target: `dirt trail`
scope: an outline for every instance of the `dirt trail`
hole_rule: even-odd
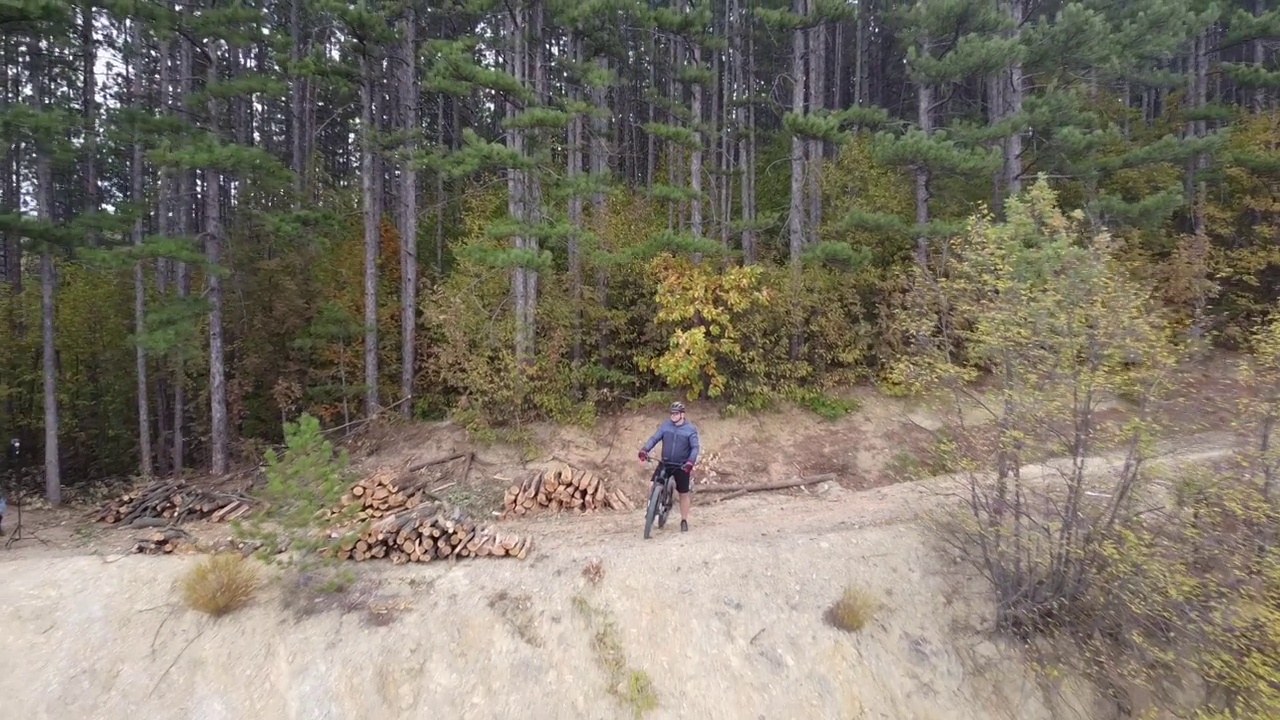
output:
[[[278,588],[244,611],[215,622],[179,606],[171,584],[195,558],[124,556],[50,557],[35,548],[0,555],[0,659],[0,692],[7,716],[30,718],[333,718],[410,717],[425,711],[468,718],[625,718],[631,707],[610,693],[614,683],[590,639],[604,625],[577,612],[584,602],[614,622],[625,666],[650,675],[658,702],[651,718],[1103,718],[1105,710],[1082,685],[1041,689],[1018,653],[986,635],[981,586],[964,580],[956,565],[929,547],[913,516],[943,499],[935,481],[853,492],[828,484],[807,497],[754,496],[697,508],[690,534],[669,528],[644,542],[638,513],[526,521],[523,528],[541,538],[537,552],[526,562],[498,560],[402,567],[362,565],[378,577],[382,600],[402,608],[388,626],[369,626],[358,613],[327,612],[299,619],[281,608]],[[849,583],[883,603],[870,626],[852,636],[823,623],[823,612]],[[604,577],[597,587],[583,578],[582,567],[593,554],[603,561]],[[1190,446],[1184,451],[1202,458],[1215,450]]]

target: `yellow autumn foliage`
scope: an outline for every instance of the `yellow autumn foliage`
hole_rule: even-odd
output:
[[[758,266],[719,268],[709,263],[696,264],[687,258],[664,254],[651,261],[649,270],[660,279],[656,298],[660,309],[654,321],[671,331],[667,351],[658,357],[640,361],[674,387],[685,389],[695,396],[716,398],[724,394],[732,369],[729,364],[742,358],[742,338],[738,323],[743,314],[757,307],[768,305],[775,295],[772,290],[761,286],[762,269]]]

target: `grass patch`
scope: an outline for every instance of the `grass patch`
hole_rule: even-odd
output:
[[[825,614],[825,620],[832,626],[850,633],[857,632],[863,629],[873,620],[879,604],[872,595],[865,591],[848,585],[839,599],[829,607]]]
[[[587,621],[592,632],[591,646],[601,663],[607,678],[608,690],[638,718],[657,708],[658,700],[656,690],[651,678],[645,670],[628,666],[616,625],[607,611],[593,607],[582,595],[575,595],[572,602],[575,611]]]
[[[861,409],[862,405],[861,401],[855,398],[842,398],[829,395],[815,389],[800,389],[791,393],[790,399],[826,420],[837,420]]]
[[[254,566],[238,554],[227,553],[210,556],[202,560],[185,575],[181,582],[182,597],[188,607],[215,617],[223,616],[246,605],[252,600],[260,585],[258,572]]]

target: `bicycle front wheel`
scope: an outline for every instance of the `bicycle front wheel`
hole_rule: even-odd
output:
[[[653,523],[658,514],[661,502],[662,486],[656,482],[651,484],[651,490],[647,507],[644,531],[644,539],[650,539]]]

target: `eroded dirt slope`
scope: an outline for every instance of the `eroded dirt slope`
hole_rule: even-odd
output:
[[[172,584],[193,557],[93,556],[49,557],[37,550],[0,556],[0,659],[0,692],[6,712],[22,718],[363,718],[450,714],[468,718],[630,718],[632,705],[615,694],[618,676],[591,641],[599,633],[612,636],[626,670],[646,672],[654,684],[653,718],[1035,718],[1102,717],[1077,687],[1044,693],[1016,652],[985,636],[980,587],[964,582],[947,559],[930,549],[911,515],[936,497],[924,487],[904,485],[856,494],[831,486],[809,498],[754,497],[701,508],[688,535],[667,529],[646,543],[639,535],[640,514],[546,519],[523,524],[542,539],[535,555],[525,562],[495,559],[408,567],[372,566],[378,603],[396,609],[383,627],[368,623],[366,613],[329,611],[302,617],[283,609],[278,586],[250,608],[216,621],[179,606]],[[823,612],[849,583],[883,603],[862,632],[849,635],[824,623]],[[591,556],[600,558],[604,572],[597,586],[583,577],[582,569]]]

